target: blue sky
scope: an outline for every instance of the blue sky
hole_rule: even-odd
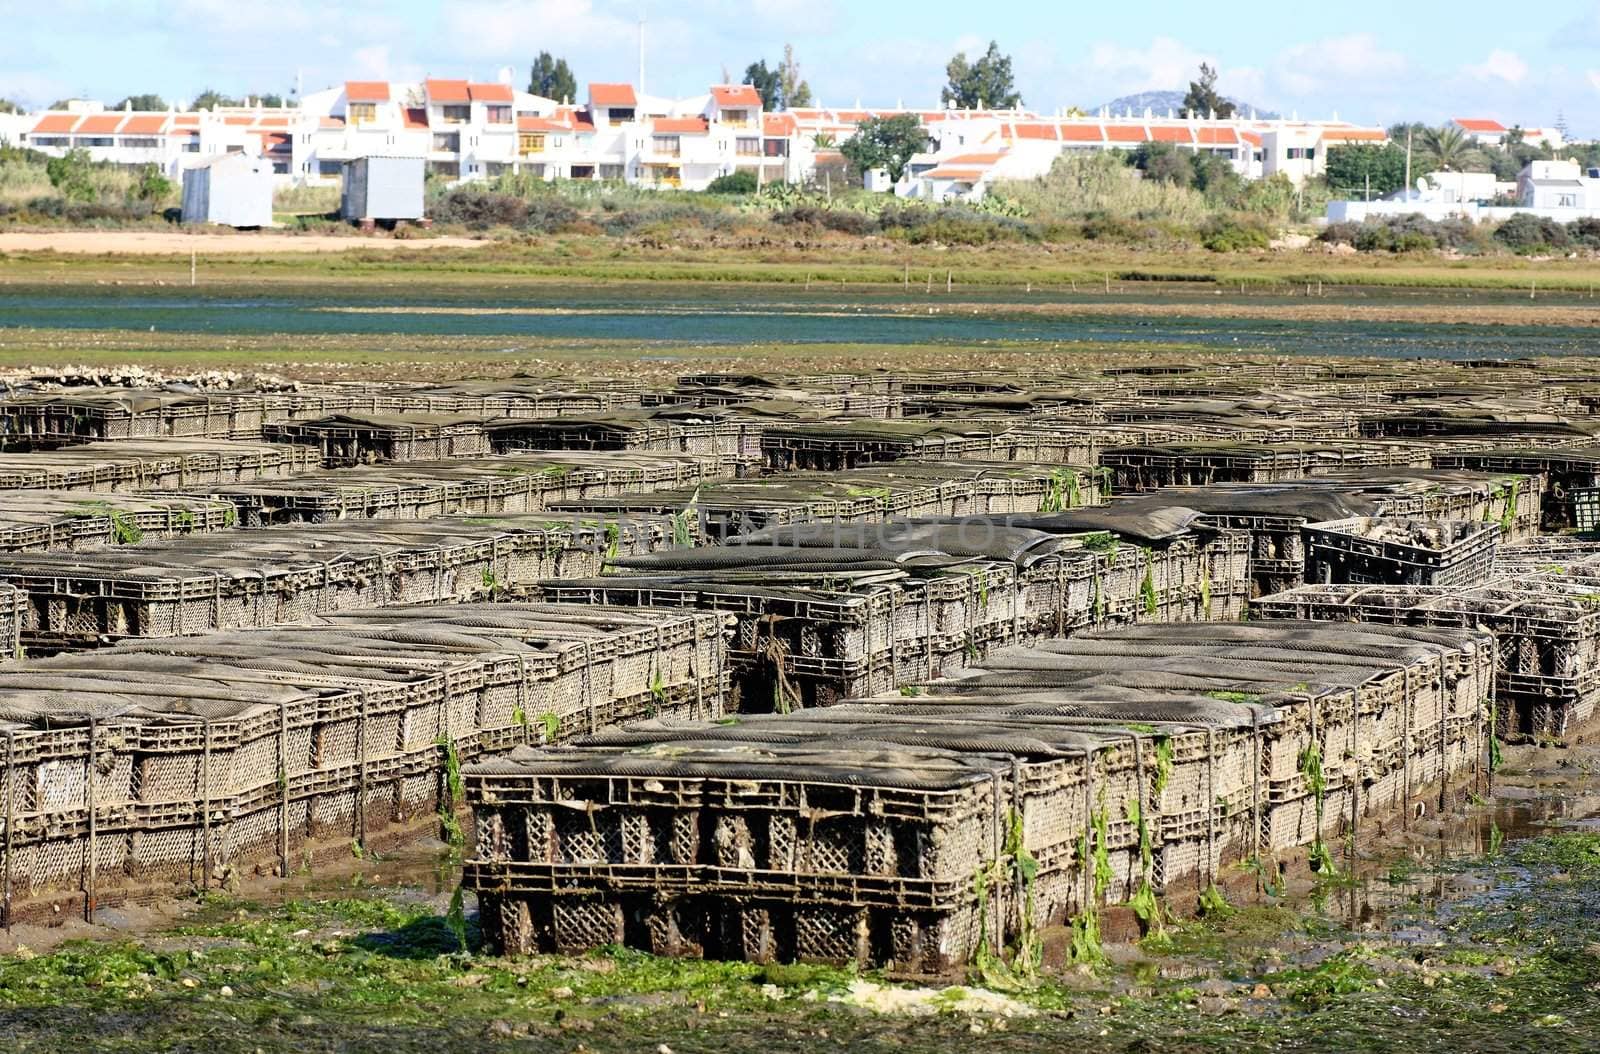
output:
[[[774,62],[791,41],[816,94],[828,105],[935,105],[946,60],[958,50],[980,51],[992,37],[1014,57],[1018,86],[1034,109],[1097,104],[1130,91],[1183,87],[1202,58],[1221,67],[1223,89],[1258,105],[1288,113],[1376,122],[1481,115],[1530,126],[1552,124],[1562,111],[1574,133],[1600,137],[1600,4],[1557,0],[1524,8],[1478,0],[1449,3],[1348,0],[1315,8],[1278,2],[1101,4],[1072,0],[1009,3],[998,9],[970,0],[921,0],[908,4],[861,0],[648,0],[647,87],[653,92],[688,95],[762,57]],[[289,90],[299,73],[308,92],[349,78],[494,77],[501,67],[514,66],[521,87],[530,58],[544,48],[569,58],[580,81],[635,79],[638,0],[120,0],[0,0],[0,94],[37,106],[77,93],[110,100],[145,90],[181,100],[208,86],[232,93]]]

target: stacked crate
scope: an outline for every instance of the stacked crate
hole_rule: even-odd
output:
[[[146,539],[171,538],[191,534],[225,530],[236,525],[239,519],[231,504],[197,498],[78,492],[15,490],[0,495],[0,552],[72,552],[137,543]]]
[[[354,608],[488,598],[550,578],[596,576],[608,560],[664,549],[673,543],[673,523],[642,518],[623,527],[537,515],[313,525],[291,530],[272,528],[190,536],[74,554],[16,553],[0,555],[0,581],[25,593],[24,645],[41,650],[83,647],[125,637],[159,637],[278,625]]]
[[[712,720],[721,715],[725,658],[717,619],[699,614],[496,604],[425,607],[347,614],[293,628],[130,643],[98,652],[39,661],[0,670],[0,800],[4,808],[0,845],[4,924],[51,917],[65,904],[98,905],[219,885],[247,871],[288,874],[322,855],[348,855],[351,845],[373,847],[453,823],[452,783],[458,762],[521,744],[553,741],[619,720],[659,717]]]
[[[464,882],[478,892],[486,935],[507,952],[575,951],[618,942],[662,954],[874,964],[912,973],[942,971],[1019,935],[1148,891],[1158,894],[1213,881],[1226,861],[1292,851],[1473,772],[1480,748],[1493,649],[1486,635],[1375,627],[1354,634],[1326,626],[1290,624],[1133,628],[1088,634],[1041,653],[1007,649],[997,667],[923,689],[790,716],[744,717],[728,725],[650,723],[554,749],[522,750],[464,771],[478,836]],[[1347,753],[1349,742],[1383,738],[1383,756]],[[1309,782],[1310,756],[1320,758],[1322,780]]]
[[[320,453],[311,447],[270,443],[220,442],[193,439],[87,442],[50,451],[0,454],[0,490],[26,489],[67,491],[134,492],[144,490],[181,490],[189,487],[285,478],[321,468]]]
[[[386,462],[408,462],[487,454],[491,448],[483,417],[418,414],[392,415],[337,414],[310,420],[271,423],[264,426],[261,437],[269,441],[313,446],[321,450],[325,467],[341,467]]]
[[[1314,619],[1345,623],[1439,627],[1476,627],[1493,633],[1496,641],[1497,735],[1513,738],[1559,737],[1569,734],[1591,718],[1600,699],[1600,608],[1594,600],[1600,593],[1600,577],[1552,571],[1519,575],[1472,587],[1308,586],[1252,601],[1251,611],[1264,617]]]
[[[356,519],[422,519],[443,515],[490,515],[539,512],[565,502],[702,485],[732,478],[749,467],[749,459],[734,455],[704,455],[602,451],[594,452],[537,452],[371,466],[304,475],[297,478],[210,486],[196,492],[234,504],[245,526],[266,526],[279,523],[320,523]]]
[[[735,627],[730,654],[744,707],[780,710],[831,704],[843,698],[887,691],[964,668],[995,647],[1124,622],[1237,619],[1248,597],[1247,538],[1237,533],[1186,533],[1154,545],[1131,544],[1106,532],[1056,534],[975,520],[942,524],[818,525],[774,532],[735,546],[621,559],[619,569],[605,577],[540,583],[539,596],[549,601],[703,608],[732,615]]]

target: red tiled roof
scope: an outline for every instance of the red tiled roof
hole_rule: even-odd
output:
[[[288,127],[290,123],[288,117],[276,116],[257,118],[256,125],[263,127]]]
[[[557,118],[529,114],[520,116],[517,120],[517,127],[519,132],[563,132],[572,130],[571,125]]]
[[[1343,141],[1382,142],[1388,139],[1387,132],[1377,129],[1369,129],[1350,128],[1346,129],[1325,129],[1320,137],[1325,141]]]
[[[1189,128],[1180,126],[1165,126],[1157,125],[1150,129],[1150,140],[1157,142],[1192,144],[1194,140]]]
[[[182,128],[198,128],[200,121],[198,114],[188,113],[175,115],[173,123],[175,127]]]
[[[75,130],[76,134],[107,134],[114,133],[123,121],[125,115],[120,112],[110,114],[97,114],[85,117]]]
[[[1240,131],[1239,135],[1241,139],[1252,146],[1259,147],[1262,145],[1262,138],[1260,133],[1251,131]]]
[[[426,107],[404,107],[402,111],[402,128],[416,130],[429,128]]]
[[[252,118],[245,116],[229,116],[224,118],[224,124],[231,126],[249,126],[252,122]]]
[[[1057,126],[1049,124],[1025,123],[1006,126],[1004,133],[1007,138],[1054,141],[1058,139]]]
[[[384,81],[346,81],[345,86],[345,94],[348,101],[369,102],[387,102],[390,98],[390,85]]]
[[[129,117],[121,130],[121,134],[138,134],[147,135],[158,134],[163,131],[167,120],[167,114],[136,114]]]
[[[320,117],[319,127],[323,129],[335,129],[345,127],[345,119],[332,115]]]
[[[597,83],[589,84],[589,98],[592,105],[600,107],[633,107],[637,105],[637,98],[632,84],[620,83]]]
[[[595,127],[592,115],[587,108],[580,109],[574,108],[562,108],[557,111],[557,117],[571,122],[575,132],[593,132]]]
[[[438,79],[430,78],[425,81],[425,90],[429,101],[437,103],[466,103],[470,101],[469,83],[465,80]]]
[[[261,136],[263,152],[270,153],[275,152],[279,153],[288,152],[292,149],[292,136],[288,133],[273,132],[265,133]]]
[[[1454,118],[1454,123],[1463,129],[1471,132],[1490,133],[1503,133],[1508,130],[1497,121],[1490,119],[1460,118]]]
[[[479,101],[489,103],[512,103],[514,98],[512,89],[510,85],[495,83],[469,83],[467,86],[469,95],[472,101]]]
[[[43,116],[29,134],[57,134],[70,132],[80,119],[79,115],[63,113],[51,113]]]
[[[1235,129],[1226,127],[1208,127],[1202,126],[1196,128],[1197,142],[1201,145],[1211,146],[1224,145],[1236,145],[1239,141],[1239,134]]]
[[[1114,142],[1127,142],[1140,143],[1148,141],[1146,129],[1142,126],[1109,124],[1104,127],[1106,141]]]
[[[973,182],[982,178],[983,172],[979,170],[941,167],[927,173],[928,178],[953,180],[967,182]]]
[[[959,155],[943,159],[941,164],[963,166],[991,166],[1000,160],[1003,154],[998,152],[993,153],[973,153]]]
[[[754,107],[759,108],[763,105],[761,96],[752,85],[718,85],[712,87],[710,91],[712,98],[719,108],[738,107]]]
[[[693,134],[706,134],[709,130],[707,119],[703,117],[682,117],[678,118],[664,117],[657,117],[652,122],[652,130],[658,133]]]
[[[1077,123],[1059,125],[1061,140],[1069,142],[1103,142],[1105,137],[1101,126],[1097,124]]]
[[[834,115],[837,121],[845,123],[857,124],[870,119],[872,115],[870,111],[864,110],[851,110],[847,111],[837,111]]]
[[[763,115],[763,134],[767,136],[788,136],[796,134],[798,127],[798,123],[793,115],[785,113]]]

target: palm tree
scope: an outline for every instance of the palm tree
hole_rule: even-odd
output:
[[[1428,128],[1422,132],[1418,149],[1426,171],[1463,171],[1466,165],[1481,159],[1475,146],[1460,128],[1446,125],[1436,128]]]

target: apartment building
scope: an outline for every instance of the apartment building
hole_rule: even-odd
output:
[[[1565,138],[1559,129],[1518,125],[1508,126],[1495,119],[1485,118],[1458,117],[1452,119],[1451,125],[1460,131],[1469,139],[1481,146],[1496,146],[1501,144],[1507,135],[1515,129],[1521,132],[1523,141],[1532,145],[1547,144],[1552,150],[1560,150],[1565,144]]]
[[[538,179],[618,180],[646,187],[702,189],[718,176],[748,170],[761,182],[841,182],[847,178],[840,146],[868,118],[914,113],[929,132],[930,150],[915,160],[896,193],[939,200],[981,197],[992,180],[1042,175],[1063,152],[1129,150],[1149,141],[1225,157],[1246,179],[1284,173],[1297,182],[1321,172],[1327,147],[1340,142],[1383,141],[1384,132],[1337,122],[1265,121],[1252,118],[1206,119],[1103,113],[1096,117],[1052,117],[1025,110],[810,108],[768,114],[753,86],[713,84],[705,94],[679,99],[649,95],[626,83],[590,83],[582,100],[554,100],[515,90],[510,84],[430,77],[419,83],[357,80],[306,95],[293,107],[246,106],[195,112],[144,113],[106,110],[97,103],[73,103],[67,109],[27,116],[12,134],[24,145],[55,155],[82,148],[95,160],[133,165],[156,164],[174,178],[202,160],[236,151],[266,157],[280,183],[335,182],[347,161],[366,156],[422,157],[431,176],[450,182],[474,182],[511,174]]]

